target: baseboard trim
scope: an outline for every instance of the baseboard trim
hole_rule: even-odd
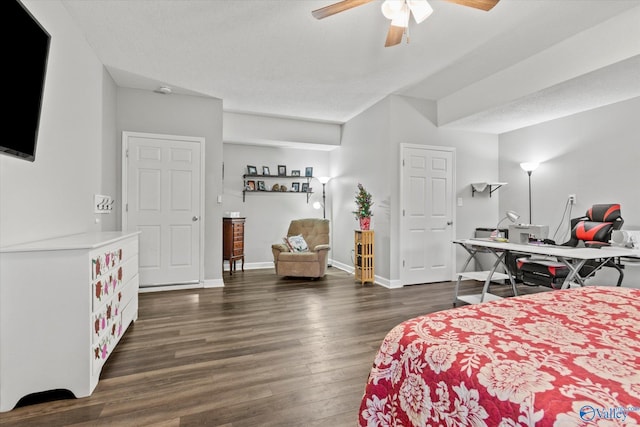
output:
[[[199,282],[200,283],[181,284],[169,285],[147,286],[139,288],[139,293],[159,292],[164,291],[182,290],[203,288],[203,283]]]
[[[206,279],[203,284],[203,288],[217,288],[224,287],[224,283],[223,279]]]
[[[245,263],[244,268],[244,270],[267,269],[270,268],[274,269],[274,263],[271,261],[267,262],[263,262]],[[231,270],[228,268],[223,268],[223,274],[228,272]],[[240,266],[236,264],[236,270],[233,271],[242,271]]]
[[[391,280],[374,274],[374,284],[390,289],[398,289],[403,287],[400,280]],[[344,271],[350,274],[355,274],[355,268],[351,265],[350,265],[334,261],[332,263],[333,267]]]

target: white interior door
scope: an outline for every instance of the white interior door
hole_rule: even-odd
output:
[[[139,236],[139,264],[140,286],[146,286],[195,283],[200,282],[201,258],[201,198],[201,179],[204,138],[198,138],[124,132],[123,137],[123,229],[141,232]]]
[[[451,280],[453,273],[454,253],[452,241],[454,237],[454,209],[453,204],[454,174],[454,150],[445,147],[441,148],[402,144],[401,169],[401,255],[402,259],[401,278],[402,285],[437,282]]]

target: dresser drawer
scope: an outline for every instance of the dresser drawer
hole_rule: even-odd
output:
[[[122,315],[120,314],[114,318],[109,328],[91,347],[92,367],[92,374],[98,374],[106,361],[106,360],[110,355],[118,342],[123,332]]]
[[[121,304],[119,303],[118,298],[114,298],[108,302],[97,312],[93,313],[92,317],[93,321],[92,326],[92,342],[95,344],[104,336],[108,334],[117,318],[119,318]]]
[[[111,269],[107,273],[102,275],[92,283],[92,311],[95,311],[120,289],[123,284],[129,281],[138,274],[138,257],[135,253],[115,268]]]
[[[130,301],[134,300],[139,290],[139,275],[136,274],[131,280],[126,283],[119,292],[118,297],[121,303],[123,308],[127,306],[130,302]]]

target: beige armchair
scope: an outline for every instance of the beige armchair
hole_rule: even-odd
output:
[[[328,261],[329,241],[329,220],[323,219],[310,218],[304,219],[292,220],[287,233],[287,237],[301,235],[304,239],[308,247],[308,251],[304,252],[293,252],[285,243],[272,245],[272,249],[276,273],[281,276],[308,277],[318,278],[324,276],[326,271]]]

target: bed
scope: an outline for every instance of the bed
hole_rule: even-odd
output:
[[[395,327],[387,334],[378,351],[368,378],[359,412],[360,426],[568,426],[640,426],[640,289],[609,287],[584,287],[582,288],[544,292],[437,312],[408,320]]]

